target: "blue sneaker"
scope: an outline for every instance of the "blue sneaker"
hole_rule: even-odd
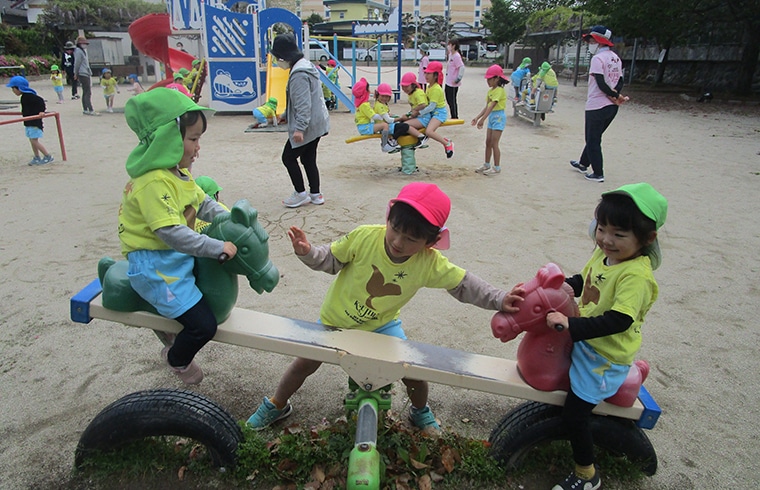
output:
[[[410,407],[409,420],[415,427],[428,434],[433,435],[439,434],[441,429],[428,405],[426,405],[423,409],[415,409],[414,407]]]
[[[39,156],[35,156],[29,163],[28,161],[28,165],[32,166],[33,165],[38,165],[42,164],[42,160]]]
[[[283,419],[291,415],[292,411],[292,405],[288,402],[284,408],[279,410],[273,405],[267,397],[264,397],[263,401],[254,414],[247,420],[247,424],[257,431],[265,428],[275,422]]]
[[[585,175],[587,171],[588,167],[586,165],[582,165],[579,161],[574,160],[570,160],[570,165],[579,172],[584,174]]]
[[[41,161],[41,164],[47,164],[53,161],[54,159],[55,158],[51,154],[48,155],[43,157]]]
[[[601,183],[605,180],[603,175],[592,173],[587,173],[589,174],[585,174],[585,176],[586,180],[593,181]]]

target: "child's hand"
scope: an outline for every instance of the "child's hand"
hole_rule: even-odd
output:
[[[503,299],[501,307],[501,311],[509,313],[514,313],[519,312],[519,307],[515,306],[515,303],[518,303],[524,301],[525,290],[522,288],[521,284],[520,284],[512,288],[512,289]]]
[[[480,120],[477,125],[478,130],[483,128],[483,122],[484,121]]]
[[[472,127],[477,125],[478,118],[474,118],[471,122]]]
[[[568,317],[563,314],[559,312],[554,311],[547,314],[546,319],[547,326],[552,329],[560,331],[569,328],[568,321]]]
[[[301,256],[308,254],[311,248],[309,241],[307,240],[305,232],[296,226],[291,226],[288,232],[288,236],[291,240],[291,241],[295,254]]]
[[[223,249],[223,253],[225,254],[231,259],[235,256],[237,252],[237,248],[235,244],[231,242],[224,242]]]

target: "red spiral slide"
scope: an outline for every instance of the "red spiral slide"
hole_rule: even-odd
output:
[[[128,29],[131,39],[137,50],[146,55],[163,63],[166,67],[166,73],[167,79],[158,81],[154,86],[162,86],[173,82],[173,73],[181,68],[191,69],[194,58],[191,54],[169,47],[167,38],[173,34],[170,24],[169,13],[160,14],[149,14],[132,22]]]

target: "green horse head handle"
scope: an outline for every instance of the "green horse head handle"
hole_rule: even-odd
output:
[[[258,212],[245,200],[239,200],[232,208],[230,212],[216,216],[211,225],[203,232],[213,238],[234,243],[237,248],[237,254],[233,258],[222,263],[215,259],[197,258],[194,271],[197,285],[212,309],[219,323],[227,319],[236,302],[238,294],[238,274],[247,278],[252,289],[259,293],[272,291],[279,281],[279,272],[269,259],[268,242],[268,234],[257,221]],[[103,290],[103,307],[119,311],[148,311],[156,313],[155,309],[132,290],[126,273],[128,268],[127,261],[118,261],[105,257],[98,264],[98,274]]]

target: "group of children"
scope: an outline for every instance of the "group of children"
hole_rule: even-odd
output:
[[[381,133],[381,148],[383,152],[391,152],[398,148],[397,138],[407,134],[418,138],[413,147],[424,146],[429,138],[438,142],[443,146],[447,158],[451,158],[454,153],[453,141],[440,135],[436,130],[449,119],[442,84],[443,78],[443,67],[440,62],[434,61],[429,63],[424,72],[428,83],[425,92],[418,86],[416,74],[410,72],[403,75],[400,88],[407,94],[410,109],[406,114],[394,117],[389,114],[388,103],[392,95],[391,86],[385,83],[379,84],[375,92],[375,102],[374,107],[369,104],[369,83],[363,78],[354,84],[352,91],[356,108],[355,121],[359,134],[366,135]],[[424,128],[425,134],[421,134]]]

